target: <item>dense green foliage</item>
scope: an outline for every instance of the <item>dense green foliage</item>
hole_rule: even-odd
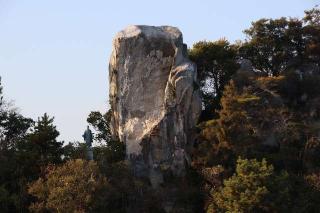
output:
[[[319,47],[320,43],[319,36],[319,22],[317,25],[317,21],[319,18],[319,10],[316,8],[310,11],[306,11],[306,16],[301,20],[294,18],[266,19],[261,19],[253,23],[251,28],[245,31],[249,39],[248,41],[244,43],[240,49],[240,55],[247,58],[252,61],[256,69],[274,76],[278,75],[289,67],[309,62],[316,63],[319,67],[319,61],[320,51]]]
[[[244,160],[239,158],[237,161],[236,172],[233,176],[225,180],[223,186],[219,188],[215,193],[214,191],[212,195],[214,202],[209,207],[208,211],[214,212],[214,209],[218,209],[229,212],[272,212],[277,211],[284,212],[289,203],[289,192],[288,175],[285,173],[278,175],[274,174],[273,166],[267,164],[266,160],[264,159],[260,162],[253,160]]]
[[[220,109],[220,100],[224,87],[238,68],[237,61],[243,58],[248,59],[252,62],[254,70],[266,75],[277,76],[288,69],[294,67],[310,64],[319,69],[320,53],[320,40],[319,9],[315,8],[309,11],[306,11],[303,19],[290,18],[268,19],[261,19],[252,23],[252,26],[243,32],[247,35],[247,40],[232,44],[225,40],[196,42],[189,52],[190,58],[197,64],[201,89],[203,98],[204,111],[201,120],[213,119],[215,110]]]
[[[119,142],[119,140],[118,139],[114,139],[111,137],[110,126],[111,114],[111,110],[109,110],[106,114],[102,115],[100,112],[96,111],[91,112],[87,118],[87,122],[96,130],[95,139],[96,141],[100,143],[100,146],[94,148],[94,156],[95,154],[97,160],[102,163],[102,165],[106,163],[107,161],[108,163],[117,162],[123,160],[125,156],[125,147],[123,143]]]
[[[60,156],[62,153],[62,144],[56,140],[59,134],[55,126],[52,125],[53,119],[48,117],[46,114],[35,122],[28,118],[25,118],[9,105],[5,102],[1,92],[0,119],[0,190],[0,200],[1,198],[0,204],[2,211],[15,212],[23,212],[32,199],[27,193],[27,184],[35,180],[42,175],[44,170],[48,164],[62,163]]]
[[[220,41],[212,42],[202,41],[197,43],[193,45],[193,48],[189,50],[189,58],[197,64],[198,76],[202,93],[203,102],[204,110],[201,116],[201,120],[206,120],[214,117],[214,109],[218,109],[220,105],[220,100],[225,85],[230,79],[233,74],[234,74],[238,67],[236,63],[237,49],[235,45],[230,45],[228,41],[224,40],[218,40]]]
[[[275,172],[287,171],[289,176],[287,185],[292,187],[290,193],[287,209],[291,209],[291,212],[308,212],[317,208],[316,202],[306,202],[306,199],[314,200],[320,193],[313,186],[317,181],[317,175],[319,171],[319,165],[316,157],[319,153],[319,127],[320,115],[319,111],[320,103],[320,88],[316,85],[312,86],[313,90],[306,89],[313,81],[320,82],[320,74],[315,74],[311,79],[304,73],[302,79],[297,80],[295,71],[277,77],[261,77],[244,73],[237,73],[226,87],[221,102],[222,108],[217,119],[211,120],[200,124],[201,131],[199,137],[200,142],[194,154],[194,166],[200,169],[221,166],[224,170],[217,177],[213,174],[217,181],[209,185],[208,194],[213,189],[222,184],[222,179],[228,177],[234,173],[236,166],[236,160],[238,156],[251,159],[265,159],[274,165]],[[297,83],[301,86],[294,97],[289,90],[288,85]]]
[[[319,154],[320,89],[319,85],[320,79],[319,54],[320,47],[319,38],[320,33],[319,20],[319,9],[315,8],[306,12],[304,19],[262,19],[252,23],[252,27],[244,32],[248,35],[248,40],[240,42],[233,46],[236,56],[224,58],[224,61],[244,58],[252,61],[253,71],[240,70],[230,75],[228,69],[222,70],[226,72],[224,76],[229,76],[220,92],[221,96],[212,93],[213,97],[220,105],[210,106],[206,103],[206,94],[204,94],[204,111],[216,112],[216,116],[202,118],[199,127],[200,134],[193,155],[193,167],[198,169],[203,178],[203,192],[207,194],[205,201],[205,209],[209,212],[315,212],[319,209],[318,200],[319,193],[318,182],[319,166],[317,158]],[[207,47],[196,44],[189,52],[202,59],[195,61],[202,72],[207,62],[219,67],[218,63],[202,52],[208,52]],[[238,169],[249,164],[252,175],[256,178],[246,182],[247,177]],[[274,166],[268,171],[256,170],[262,163],[266,165],[266,161]],[[205,70],[203,76],[211,79],[212,74]],[[282,174],[286,174],[281,183],[277,182]],[[237,164],[237,158],[258,160],[243,160]],[[216,48],[211,47],[211,51],[217,52]],[[265,187],[266,191],[262,190],[258,187]],[[207,89],[201,84],[203,91]],[[225,64],[220,61],[220,67]],[[262,177],[263,173],[270,174]],[[281,188],[278,184],[286,186]]]

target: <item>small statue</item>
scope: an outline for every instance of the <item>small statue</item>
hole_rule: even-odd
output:
[[[93,160],[93,154],[92,145],[93,139],[93,135],[88,125],[87,128],[83,135],[82,136],[84,139],[86,143],[87,147],[87,159],[89,160]]]
[[[88,125],[87,128],[83,135],[82,136],[84,139],[88,147],[92,147],[93,137],[93,135]]]

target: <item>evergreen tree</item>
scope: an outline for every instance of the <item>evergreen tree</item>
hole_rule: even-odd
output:
[[[94,155],[97,161],[101,162],[101,166],[105,166],[109,163],[117,162],[123,160],[125,156],[125,147],[124,143],[123,143],[118,140],[113,139],[111,135],[110,125],[111,119],[111,109],[103,115],[97,111],[93,111],[88,115],[87,121],[95,130],[95,140],[101,144],[98,146],[94,147]]]
[[[225,212],[237,212],[241,213],[260,212],[283,212],[289,204],[289,189],[288,175],[286,172],[279,175],[275,174],[272,165],[268,165],[264,159],[260,162],[254,159],[252,160],[243,159],[239,158],[237,161],[236,173],[231,177],[224,181],[224,185],[217,191],[212,193],[213,199],[213,203],[207,212],[209,212],[216,207]]]
[[[30,148],[36,155],[37,160],[37,164],[41,167],[41,166],[45,166],[49,164],[56,164],[62,162],[62,157],[63,151],[62,147],[63,143],[56,140],[59,135],[59,133],[56,127],[53,123],[55,118],[50,118],[46,113],[40,118],[39,118],[28,137],[28,144]]]
[[[237,45],[231,45],[226,39],[222,39],[217,41],[213,42],[202,41],[195,43],[189,51],[189,55],[190,59],[196,63],[197,67],[198,74],[198,78],[200,82],[200,87],[202,94],[204,110],[200,120],[208,120],[213,118],[215,114],[215,110],[220,108],[220,99],[225,86],[238,68],[236,61],[237,51]]]
[[[19,144],[27,138],[27,133],[34,122],[30,119],[24,117],[11,107],[7,105],[3,98],[3,93],[2,86],[0,80],[0,208],[2,212],[22,212],[25,210],[26,198],[26,183],[23,179],[24,174],[22,174],[20,168],[24,165],[25,161],[19,161],[17,154],[20,150],[19,149]]]

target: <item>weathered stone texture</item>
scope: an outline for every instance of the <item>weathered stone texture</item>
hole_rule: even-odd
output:
[[[163,181],[163,175],[167,172],[171,172],[177,176],[184,175],[185,163],[190,161],[188,153],[194,139],[194,129],[201,110],[201,102],[197,78],[196,66],[187,58],[187,48],[183,42],[181,33],[176,27],[163,26],[159,27],[147,26],[130,26],[117,34],[113,42],[113,48],[109,67],[110,89],[110,102],[113,113],[112,120],[112,134],[126,144],[127,158],[132,162],[136,175],[148,176],[155,187]]]

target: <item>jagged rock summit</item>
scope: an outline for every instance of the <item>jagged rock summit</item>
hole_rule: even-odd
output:
[[[131,162],[135,175],[149,177],[152,184],[157,187],[162,183],[165,175],[170,174],[180,176],[184,175],[186,164],[190,161],[189,152],[194,140],[194,128],[201,111],[201,102],[199,88],[197,80],[197,72],[195,64],[190,61],[187,56],[187,48],[183,41],[182,34],[178,28],[167,26],[156,27],[152,26],[129,26],[114,37],[109,67],[110,93],[110,101],[112,112],[112,134],[126,144],[127,159]]]

